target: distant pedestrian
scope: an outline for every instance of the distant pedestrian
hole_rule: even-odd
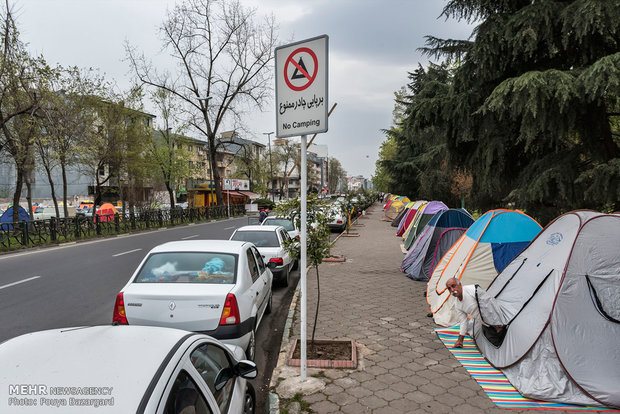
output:
[[[265,209],[261,209],[260,213],[259,214],[259,224],[263,222],[268,215],[268,211]]]

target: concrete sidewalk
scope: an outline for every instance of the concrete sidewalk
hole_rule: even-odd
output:
[[[367,219],[358,220],[364,227],[352,227],[361,237],[339,239],[331,253],[347,256],[346,263],[323,263],[320,267],[321,302],[316,333],[316,339],[356,340],[359,360],[357,369],[324,369],[308,368],[308,381],[302,385],[299,381],[299,368],[286,366],[287,354],[293,342],[300,334],[299,291],[293,299],[288,325],[285,331],[278,365],[272,375],[272,412],[279,412],[352,413],[399,413],[430,412],[434,413],[527,412],[497,408],[477,383],[443,345],[434,332],[437,327],[427,315],[429,311],[424,294],[427,283],[412,281],[399,270],[404,255],[399,247],[403,239],[395,236],[396,229],[387,222],[380,221],[382,211],[378,202],[368,212]],[[308,288],[308,341],[311,335],[317,296],[315,271],[308,272],[307,284]]]

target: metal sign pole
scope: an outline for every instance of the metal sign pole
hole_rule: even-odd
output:
[[[301,245],[301,262],[300,267],[301,289],[301,377],[301,381],[306,381],[307,354],[307,336],[306,332],[307,318],[307,287],[306,283],[307,269],[307,164],[306,160],[307,154],[307,136],[302,134],[301,139],[300,153],[301,181],[301,237],[300,241]]]
[[[328,35],[322,35],[313,38],[277,47],[275,51],[276,95],[276,137],[283,138],[301,136],[299,164],[301,179],[301,221],[300,256],[301,310],[300,326],[301,336],[301,367],[300,378],[303,383],[307,380],[307,337],[306,333],[307,317],[307,226],[307,135],[328,132]]]
[[[231,190],[227,191],[227,214],[230,219],[230,191]]]

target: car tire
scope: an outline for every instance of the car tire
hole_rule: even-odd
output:
[[[288,267],[283,273],[282,278],[280,282],[280,286],[284,287],[288,287],[289,285],[289,280],[290,270]]]
[[[256,339],[255,328],[253,328],[250,333],[250,340],[247,347],[245,351],[247,360],[254,361],[256,349]]]
[[[299,264],[298,260],[294,260],[293,267],[292,265],[292,270],[297,270],[299,266]]]
[[[273,302],[272,292],[270,290],[268,302],[264,312],[265,314],[269,314],[272,312],[272,308]]]
[[[244,397],[243,412],[245,414],[255,414],[255,408],[256,401],[254,388],[251,384],[247,383]]]

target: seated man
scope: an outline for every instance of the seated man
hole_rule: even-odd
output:
[[[491,327],[483,321],[481,317],[476,296],[476,289],[483,290],[475,285],[467,285],[463,286],[457,278],[451,278],[446,282],[446,286],[452,296],[456,298],[455,308],[459,316],[460,329],[458,338],[454,345],[455,348],[462,348],[464,336],[467,332],[468,317],[482,324],[486,335],[490,342],[494,344],[501,343],[505,334],[505,329],[503,326]]]

